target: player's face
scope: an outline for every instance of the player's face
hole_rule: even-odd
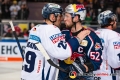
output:
[[[62,14],[58,14],[56,21],[54,24],[55,25],[58,27],[60,27],[61,23],[63,19]]]
[[[117,28],[117,21],[115,21],[113,26],[113,30]]]
[[[72,21],[72,17],[69,13],[65,13],[64,18],[64,22],[67,28],[68,28],[72,27],[73,23]]]
[[[114,31],[117,27],[117,17],[115,16],[113,16],[113,22],[112,20],[113,27],[112,27]]]

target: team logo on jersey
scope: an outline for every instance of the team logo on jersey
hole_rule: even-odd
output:
[[[57,33],[59,34],[55,34],[49,37],[50,39],[54,44],[58,42],[58,41],[65,40],[65,35],[61,34],[63,33]]]
[[[115,49],[120,49],[120,42],[113,42],[114,48]]]
[[[30,39],[36,41],[41,42],[41,40],[38,36],[34,35],[30,35],[29,38]]]
[[[36,28],[33,28],[33,31],[36,31]]]
[[[104,40],[104,39],[100,38],[102,43],[106,42]]]
[[[79,45],[84,46],[86,47],[88,43],[88,41],[86,40],[82,40],[81,44]]]
[[[102,48],[100,44],[101,43],[96,43],[95,46],[95,50],[98,50]]]
[[[76,71],[72,71],[69,73],[69,77],[72,79],[76,78],[77,76],[77,75]]]

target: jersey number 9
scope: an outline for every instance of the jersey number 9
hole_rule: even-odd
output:
[[[23,67],[24,71],[28,72],[32,72],[34,69],[35,62],[36,56],[37,55],[33,52],[29,51],[26,53],[25,59],[23,59],[27,61],[25,62],[28,63],[23,66],[24,68]]]

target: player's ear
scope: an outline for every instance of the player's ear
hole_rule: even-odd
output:
[[[76,16],[73,18],[73,22],[78,22],[78,16]]]
[[[55,21],[55,15],[54,14],[50,14],[50,17],[49,18],[51,21]]]

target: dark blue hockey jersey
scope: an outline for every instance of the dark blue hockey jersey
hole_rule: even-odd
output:
[[[92,30],[89,35],[85,37],[83,41],[82,41],[80,46],[79,46],[77,50],[76,48],[76,53],[81,54],[85,54],[85,61],[87,61],[83,63],[88,66],[89,69],[89,64],[86,63],[89,62],[92,64],[93,68],[92,72],[93,71],[98,70],[99,69],[102,62],[102,57],[101,59],[102,51],[102,47],[103,49],[102,44],[100,39],[96,34],[96,32],[95,34]],[[62,33],[65,34],[66,41],[70,41],[68,40],[73,37],[72,33],[68,30],[63,30]],[[65,61],[61,61],[59,62],[60,66],[60,67],[64,68],[64,69],[68,67],[70,64],[66,64]],[[61,71],[59,71],[59,77],[63,77],[62,78],[61,80],[64,80],[65,77],[69,75]],[[75,45],[74,47],[76,47]]]

